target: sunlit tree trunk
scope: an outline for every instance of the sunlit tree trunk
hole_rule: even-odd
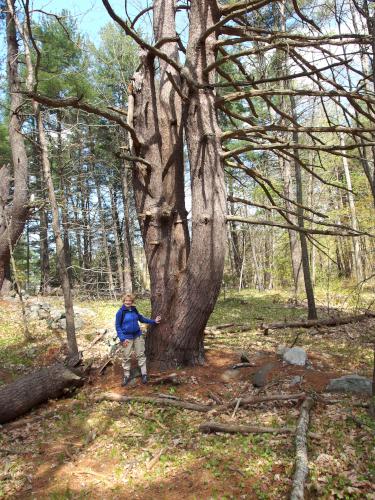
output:
[[[7,215],[5,225],[3,218],[2,229],[0,225],[0,293],[2,289],[4,281],[9,282],[6,278],[9,271],[10,253],[9,241],[12,249],[22,233],[29,212],[28,205],[28,163],[22,130],[22,126],[21,111],[23,102],[23,98],[20,92],[20,84],[18,72],[18,63],[19,51],[14,20],[11,13],[14,12],[14,0],[8,0],[7,5],[6,25],[7,45],[8,50],[7,55],[8,84],[9,88],[10,108],[9,131],[9,138],[11,149],[14,182],[13,187],[12,205],[6,207]]]
[[[145,159],[147,163],[137,162],[134,171],[135,198],[151,280],[151,298],[153,314],[161,314],[163,321],[148,337],[147,349],[150,357],[160,368],[203,362],[203,335],[205,326],[215,304],[220,288],[223,274],[226,232],[225,227],[226,201],[223,166],[221,158],[221,135],[216,116],[214,90],[181,83],[179,72],[160,59],[160,70],[156,78],[153,55],[143,53],[142,65],[134,80],[134,127],[142,145],[134,145],[133,152]],[[184,70],[188,81],[206,84],[214,81],[215,75],[205,76],[204,68],[214,60],[215,32],[200,41],[201,35],[220,18],[215,0],[193,0],[190,4],[190,30]],[[156,0],[154,4],[154,32],[156,40],[175,38],[175,2],[171,0]],[[190,170],[192,201],[192,240],[190,245],[184,193],[183,125],[185,130]],[[177,61],[177,43],[166,41],[162,51]],[[171,76],[187,97],[183,101],[169,80]]]

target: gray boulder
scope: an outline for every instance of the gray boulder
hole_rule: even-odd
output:
[[[277,346],[276,350],[276,354],[278,357],[282,357],[288,348],[288,347],[282,344],[281,344]]]
[[[35,320],[39,319],[38,312],[39,311],[33,310],[32,310],[27,313],[27,316],[30,321],[31,320]]]
[[[81,329],[84,325],[84,320],[79,317],[75,317],[74,324],[75,322],[75,329],[77,330]],[[58,323],[57,324],[58,328],[65,330],[66,328],[66,318],[62,318],[56,322]]]
[[[59,310],[53,309],[52,311],[51,309],[50,316],[51,320],[54,321],[54,322],[59,320],[60,319],[65,317],[65,313],[64,312]]]
[[[326,392],[346,392],[366,394],[371,395],[372,393],[372,383],[371,379],[355,374],[351,374],[335,379],[331,379],[329,383],[326,388]]]
[[[49,319],[50,317],[50,312],[44,309],[39,309],[38,311],[38,315],[39,319]]]
[[[298,347],[294,347],[292,348],[286,349],[283,355],[283,360],[288,363],[294,365],[301,366],[305,366],[307,360],[307,356],[306,351],[302,348]]]

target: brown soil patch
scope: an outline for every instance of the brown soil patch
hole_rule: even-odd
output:
[[[231,456],[229,464],[224,459],[215,466],[216,476],[204,466],[206,458],[195,457],[191,462],[171,466],[167,476],[161,477],[152,476],[137,480],[139,465],[145,462],[125,463],[129,471],[119,470],[121,459],[110,454],[111,443],[115,443],[118,435],[113,427],[104,427],[97,436],[105,436],[106,459],[102,460],[91,453],[91,443],[95,444],[96,434],[88,435],[87,421],[75,427],[69,424],[54,436],[38,429],[35,417],[46,415],[45,423],[54,418],[63,423],[65,418],[80,401],[68,399],[48,403],[24,418],[24,425],[13,432],[13,443],[18,448],[23,447],[26,451],[34,446],[33,441],[28,441],[31,432],[38,440],[38,450],[24,455],[30,467],[30,480],[28,488],[24,486],[10,498],[78,498],[83,491],[89,492],[89,499],[163,499],[168,500],[218,498],[224,493],[226,498],[258,499],[260,493],[267,495],[267,481],[254,486],[255,478],[246,476],[242,473],[244,450],[238,452],[238,456]],[[239,362],[239,353],[228,349],[208,350],[206,365],[181,369],[176,372],[183,383],[173,388],[173,394],[184,399],[212,402],[209,393],[213,393],[225,400],[246,393],[260,394],[269,389],[271,393],[309,391],[322,392],[329,380],[341,374],[331,369],[325,355],[309,352],[309,358],[313,366],[309,368],[286,365],[272,353],[261,351],[253,354],[254,367],[230,370],[231,366]],[[91,396],[107,391],[130,395],[155,395],[160,392],[167,393],[171,387],[167,385],[142,385],[138,377],[134,387],[121,388],[122,372],[121,364],[117,361],[106,369],[102,376],[94,369],[82,391],[85,396],[86,409],[95,406]],[[269,373],[266,386],[255,391],[252,384],[252,375],[264,365],[271,362],[275,365]],[[287,477],[291,474],[284,463],[271,466],[268,479],[276,477]],[[126,418],[128,409],[121,407],[121,418],[108,415],[111,422]],[[291,378],[296,375],[303,377],[298,385],[291,385]],[[44,357],[52,360],[56,352],[52,347]],[[150,378],[161,375],[150,367]],[[288,405],[295,417],[298,411],[293,405]],[[287,446],[293,447],[292,440],[285,440]],[[133,482],[126,482],[128,476]],[[155,432],[164,432],[159,428]],[[98,446],[93,449],[98,453]],[[69,497],[64,496],[67,490]]]
[[[287,383],[292,377],[297,375],[303,378],[297,389],[319,392],[323,392],[330,379],[342,376],[341,372],[331,369],[324,356],[309,351],[309,358],[312,364],[309,368],[285,364],[274,354],[268,354],[260,353],[255,360],[256,366],[231,370],[232,366],[239,362],[239,355],[233,350],[209,350],[206,356],[206,366],[189,367],[176,371],[170,370],[162,373],[166,375],[176,373],[183,382],[176,390],[179,396],[188,396],[193,394],[198,397],[206,397],[209,391],[221,391],[226,385],[241,382],[247,382],[251,385],[253,375],[264,365],[271,362],[275,364],[274,368],[270,371],[267,377],[267,385],[264,389],[271,385]],[[122,393],[146,395],[154,392],[155,387],[151,385],[142,385],[138,377],[135,386],[121,387],[122,375],[122,367],[117,361],[113,366],[109,366],[101,377],[98,373],[93,373],[91,377],[92,384],[104,391],[114,391]],[[150,380],[162,374],[153,370],[149,370]]]

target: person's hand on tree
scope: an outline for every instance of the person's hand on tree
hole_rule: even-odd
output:
[[[155,321],[158,325],[161,321],[161,316],[159,315],[155,318]]]

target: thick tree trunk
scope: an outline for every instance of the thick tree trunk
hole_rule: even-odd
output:
[[[147,163],[137,162],[134,172],[135,197],[151,280],[151,296],[153,315],[161,314],[163,321],[148,337],[147,349],[150,359],[155,361],[160,368],[203,362],[203,340],[204,328],[214,306],[220,289],[224,263],[225,220],[226,204],[223,166],[220,155],[221,151],[220,132],[217,122],[213,90],[183,85],[176,70],[161,59],[158,82],[155,77],[153,57],[149,54],[143,54],[141,70],[134,77],[134,127],[142,145],[134,147],[135,156],[144,158]],[[190,33],[184,70],[187,80],[203,84],[214,83],[212,72],[209,78],[203,73],[204,68],[214,60],[214,33],[199,42],[200,36],[220,18],[214,0],[192,0],[190,12]],[[154,5],[154,31],[156,40],[175,37],[175,2],[171,0],[155,0]],[[189,159],[192,196],[192,243],[189,251],[189,236],[184,196],[183,124],[185,128]],[[163,52],[176,61],[178,52],[176,42],[163,43]],[[186,95],[182,106],[180,97],[170,81],[170,77]]]
[[[22,107],[23,101],[20,91],[20,85],[18,73],[18,45],[14,20],[11,14],[14,10],[14,0],[8,0],[8,9],[6,22],[7,32],[8,56],[7,60],[10,103],[9,138],[12,155],[13,174],[14,180],[12,205],[6,217],[7,222],[0,230],[0,290],[2,289],[3,283],[6,275],[6,271],[9,266],[10,254],[9,241],[12,248],[22,233],[28,214],[28,163],[24,141],[21,131],[22,127],[22,120],[20,115]]]
[[[66,388],[71,387],[75,387],[82,384],[82,378],[71,371],[66,367],[62,365],[53,365],[53,366],[41,369],[31,374],[26,375],[7,385],[0,387],[0,425],[8,422],[20,416],[41,403],[61,396]]]

